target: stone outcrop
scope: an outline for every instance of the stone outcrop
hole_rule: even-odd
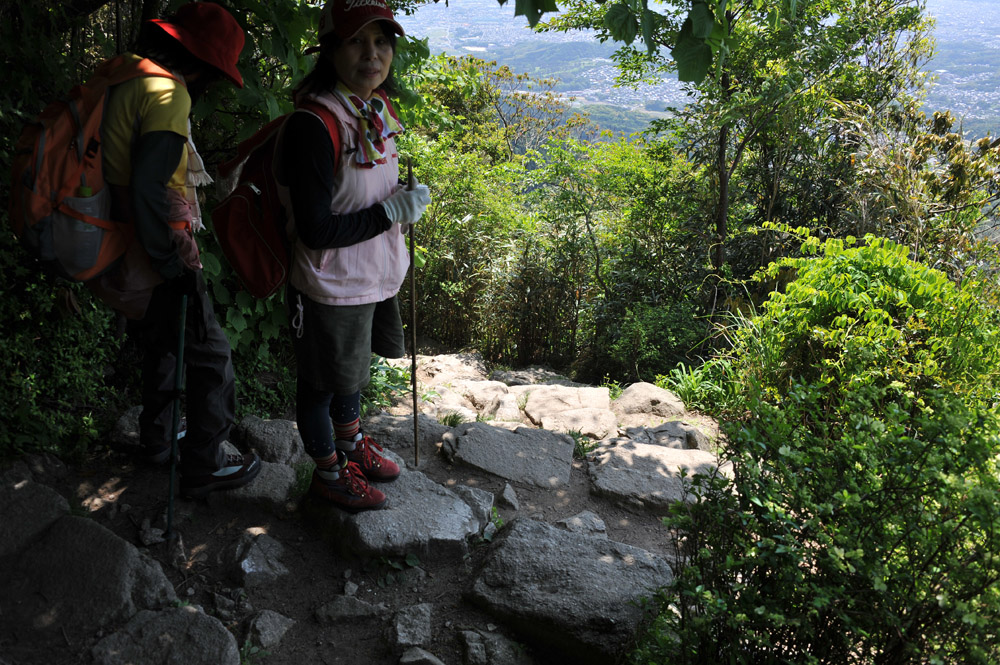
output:
[[[47,486],[35,482],[31,473],[27,466],[22,462],[0,475],[0,503],[3,507],[3,518],[0,522],[0,561],[22,550],[39,538],[51,525],[69,511],[69,505],[65,498]]]
[[[449,459],[507,479],[551,488],[564,486],[568,483],[573,451],[573,441],[569,437],[544,430],[523,428],[519,427],[513,432],[484,423],[471,423],[461,425],[443,436],[443,452]]]
[[[588,470],[593,483],[593,491],[621,501],[663,513],[672,503],[694,500],[694,495],[690,493],[691,477],[697,474],[707,475],[717,472],[716,455],[701,450],[679,449],[662,445],[642,443],[622,438],[605,439],[592,454]]]
[[[553,650],[566,656],[568,662],[602,664],[616,661],[635,634],[642,616],[637,602],[643,597],[648,597],[672,579],[672,571],[666,560],[643,550],[602,538],[568,532],[544,523],[528,520],[516,520],[495,538],[490,556],[474,577],[470,598],[545,650]]]
[[[541,665],[552,662],[608,663],[619,657],[634,638],[642,617],[641,601],[672,580],[673,571],[664,556],[613,539],[614,528],[599,513],[567,505],[553,524],[519,515],[541,492],[569,498],[571,482],[585,482],[593,496],[654,516],[674,502],[688,500],[692,473],[720,473],[713,448],[718,429],[687,412],[672,393],[646,383],[629,387],[615,400],[608,389],[579,385],[541,367],[487,374],[485,363],[473,353],[419,358],[418,451],[414,451],[412,402],[404,400],[391,411],[365,418],[364,427],[403,469],[399,479],[379,485],[389,498],[385,509],[352,515],[300,494],[310,464],[294,422],[247,417],[232,432],[237,448],[257,450],[263,461],[261,475],[248,487],[215,494],[199,505],[179,503],[179,523],[223,509],[261,517],[264,524],[296,513],[335,541],[336,556],[386,562],[416,555],[420,560],[392,579],[416,595],[438,566],[466,572],[453,593],[495,620],[479,627],[444,619],[449,641],[461,647],[463,665]],[[375,623],[395,663],[439,665],[441,613],[435,597],[396,605],[393,595],[367,599],[352,579],[309,609],[308,616],[291,617],[270,606],[252,608],[246,597],[281,584],[293,571],[296,551],[264,527],[247,528],[209,562],[228,587],[209,596],[209,615],[197,606],[182,606],[160,562],[95,521],[68,514],[70,502],[47,483],[66,471],[56,460],[37,458],[7,468],[0,477],[0,579],[8,593],[0,595],[0,616],[20,633],[14,657],[57,637],[88,646],[87,656],[95,663],[240,663],[242,647],[279,649],[304,623],[339,633]],[[135,539],[146,547],[170,547],[163,559],[169,573],[182,574],[191,561],[180,539],[163,545],[163,521],[146,517],[136,521]],[[494,492],[454,482],[439,483],[410,461],[414,453],[495,479]],[[109,439],[126,450],[138,444],[138,409],[128,410]],[[124,514],[129,506],[113,504],[111,514]],[[504,526],[498,510],[512,517]]]
[[[460,557],[468,552],[468,539],[482,530],[481,509],[477,511],[455,492],[432,481],[421,472],[406,469],[402,459],[395,457],[402,469],[401,476],[391,483],[379,486],[387,495],[387,506],[381,510],[350,514],[325,504],[317,505],[315,509],[327,526],[336,532],[338,539],[352,552],[367,556],[403,556],[414,553],[424,559]]]
[[[240,665],[240,655],[235,638],[218,619],[208,616],[195,607],[188,606],[168,609],[158,612],[147,610],[140,611],[120,630],[102,639],[93,649],[92,653],[95,665],[120,665],[124,663],[142,663],[146,665]]]
[[[66,633],[71,638],[84,637],[132,617],[141,610],[163,608],[177,601],[173,587],[156,561],[104,527],[89,519],[65,515],[53,523],[39,539],[20,552],[8,571],[7,592],[0,599],[0,608],[4,617],[20,627],[23,639],[47,640]]]

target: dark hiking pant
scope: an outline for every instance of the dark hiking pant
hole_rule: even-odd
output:
[[[193,474],[216,470],[225,466],[225,455],[220,444],[228,438],[236,409],[235,382],[229,342],[217,321],[206,288],[202,272],[197,271],[198,295],[189,297],[186,316],[184,356],[187,433],[179,442],[181,474]],[[161,284],[154,291],[147,311],[139,326],[144,354],[142,373],[142,410],[139,420],[141,442],[146,445],[172,441],[173,407],[175,395],[176,354],[179,340],[180,297]]]

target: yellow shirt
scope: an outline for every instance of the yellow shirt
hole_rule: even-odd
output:
[[[191,100],[183,82],[157,76],[144,76],[127,81],[116,87],[109,96],[102,126],[104,138],[104,166],[105,178],[109,183],[126,186],[130,183],[131,165],[131,149],[133,130],[137,127],[139,136],[154,131],[170,131],[188,138],[188,117],[191,107]],[[187,166],[187,151],[183,150],[179,163],[167,186],[184,193],[185,189]],[[137,61],[142,58],[135,55],[129,55]]]

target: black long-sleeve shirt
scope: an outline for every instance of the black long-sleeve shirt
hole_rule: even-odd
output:
[[[388,218],[382,205],[378,204],[354,213],[335,215],[330,210],[333,189],[335,157],[333,145],[324,122],[310,113],[294,113],[287,121],[284,129],[283,148],[279,164],[279,172],[283,174],[289,190],[298,238],[310,249],[325,249],[350,246],[374,237],[390,228],[392,224]],[[348,157],[342,154],[341,161]]]
[[[178,167],[188,138],[171,131],[152,131],[137,137],[132,154],[132,169],[130,181],[131,200],[137,237],[149,255],[153,266],[166,280],[175,277],[184,269],[184,264],[175,247],[172,231],[167,223],[169,219],[169,205],[167,197],[168,182]]]

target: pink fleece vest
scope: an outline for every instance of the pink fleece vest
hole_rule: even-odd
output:
[[[394,224],[386,231],[373,238],[348,247],[320,250],[309,249],[297,239],[292,209],[286,188],[280,194],[288,212],[290,237],[295,241],[289,280],[293,286],[314,301],[330,305],[358,305],[379,302],[396,295],[405,277],[409,264],[408,252],[401,226]],[[358,141],[359,128],[357,120],[331,95],[325,93],[312,98],[317,102],[329,108],[337,119],[342,147],[332,193],[331,210],[335,215],[359,211],[384,200],[398,188],[398,155],[393,138],[386,140],[387,163],[373,168],[360,168],[353,158]]]

